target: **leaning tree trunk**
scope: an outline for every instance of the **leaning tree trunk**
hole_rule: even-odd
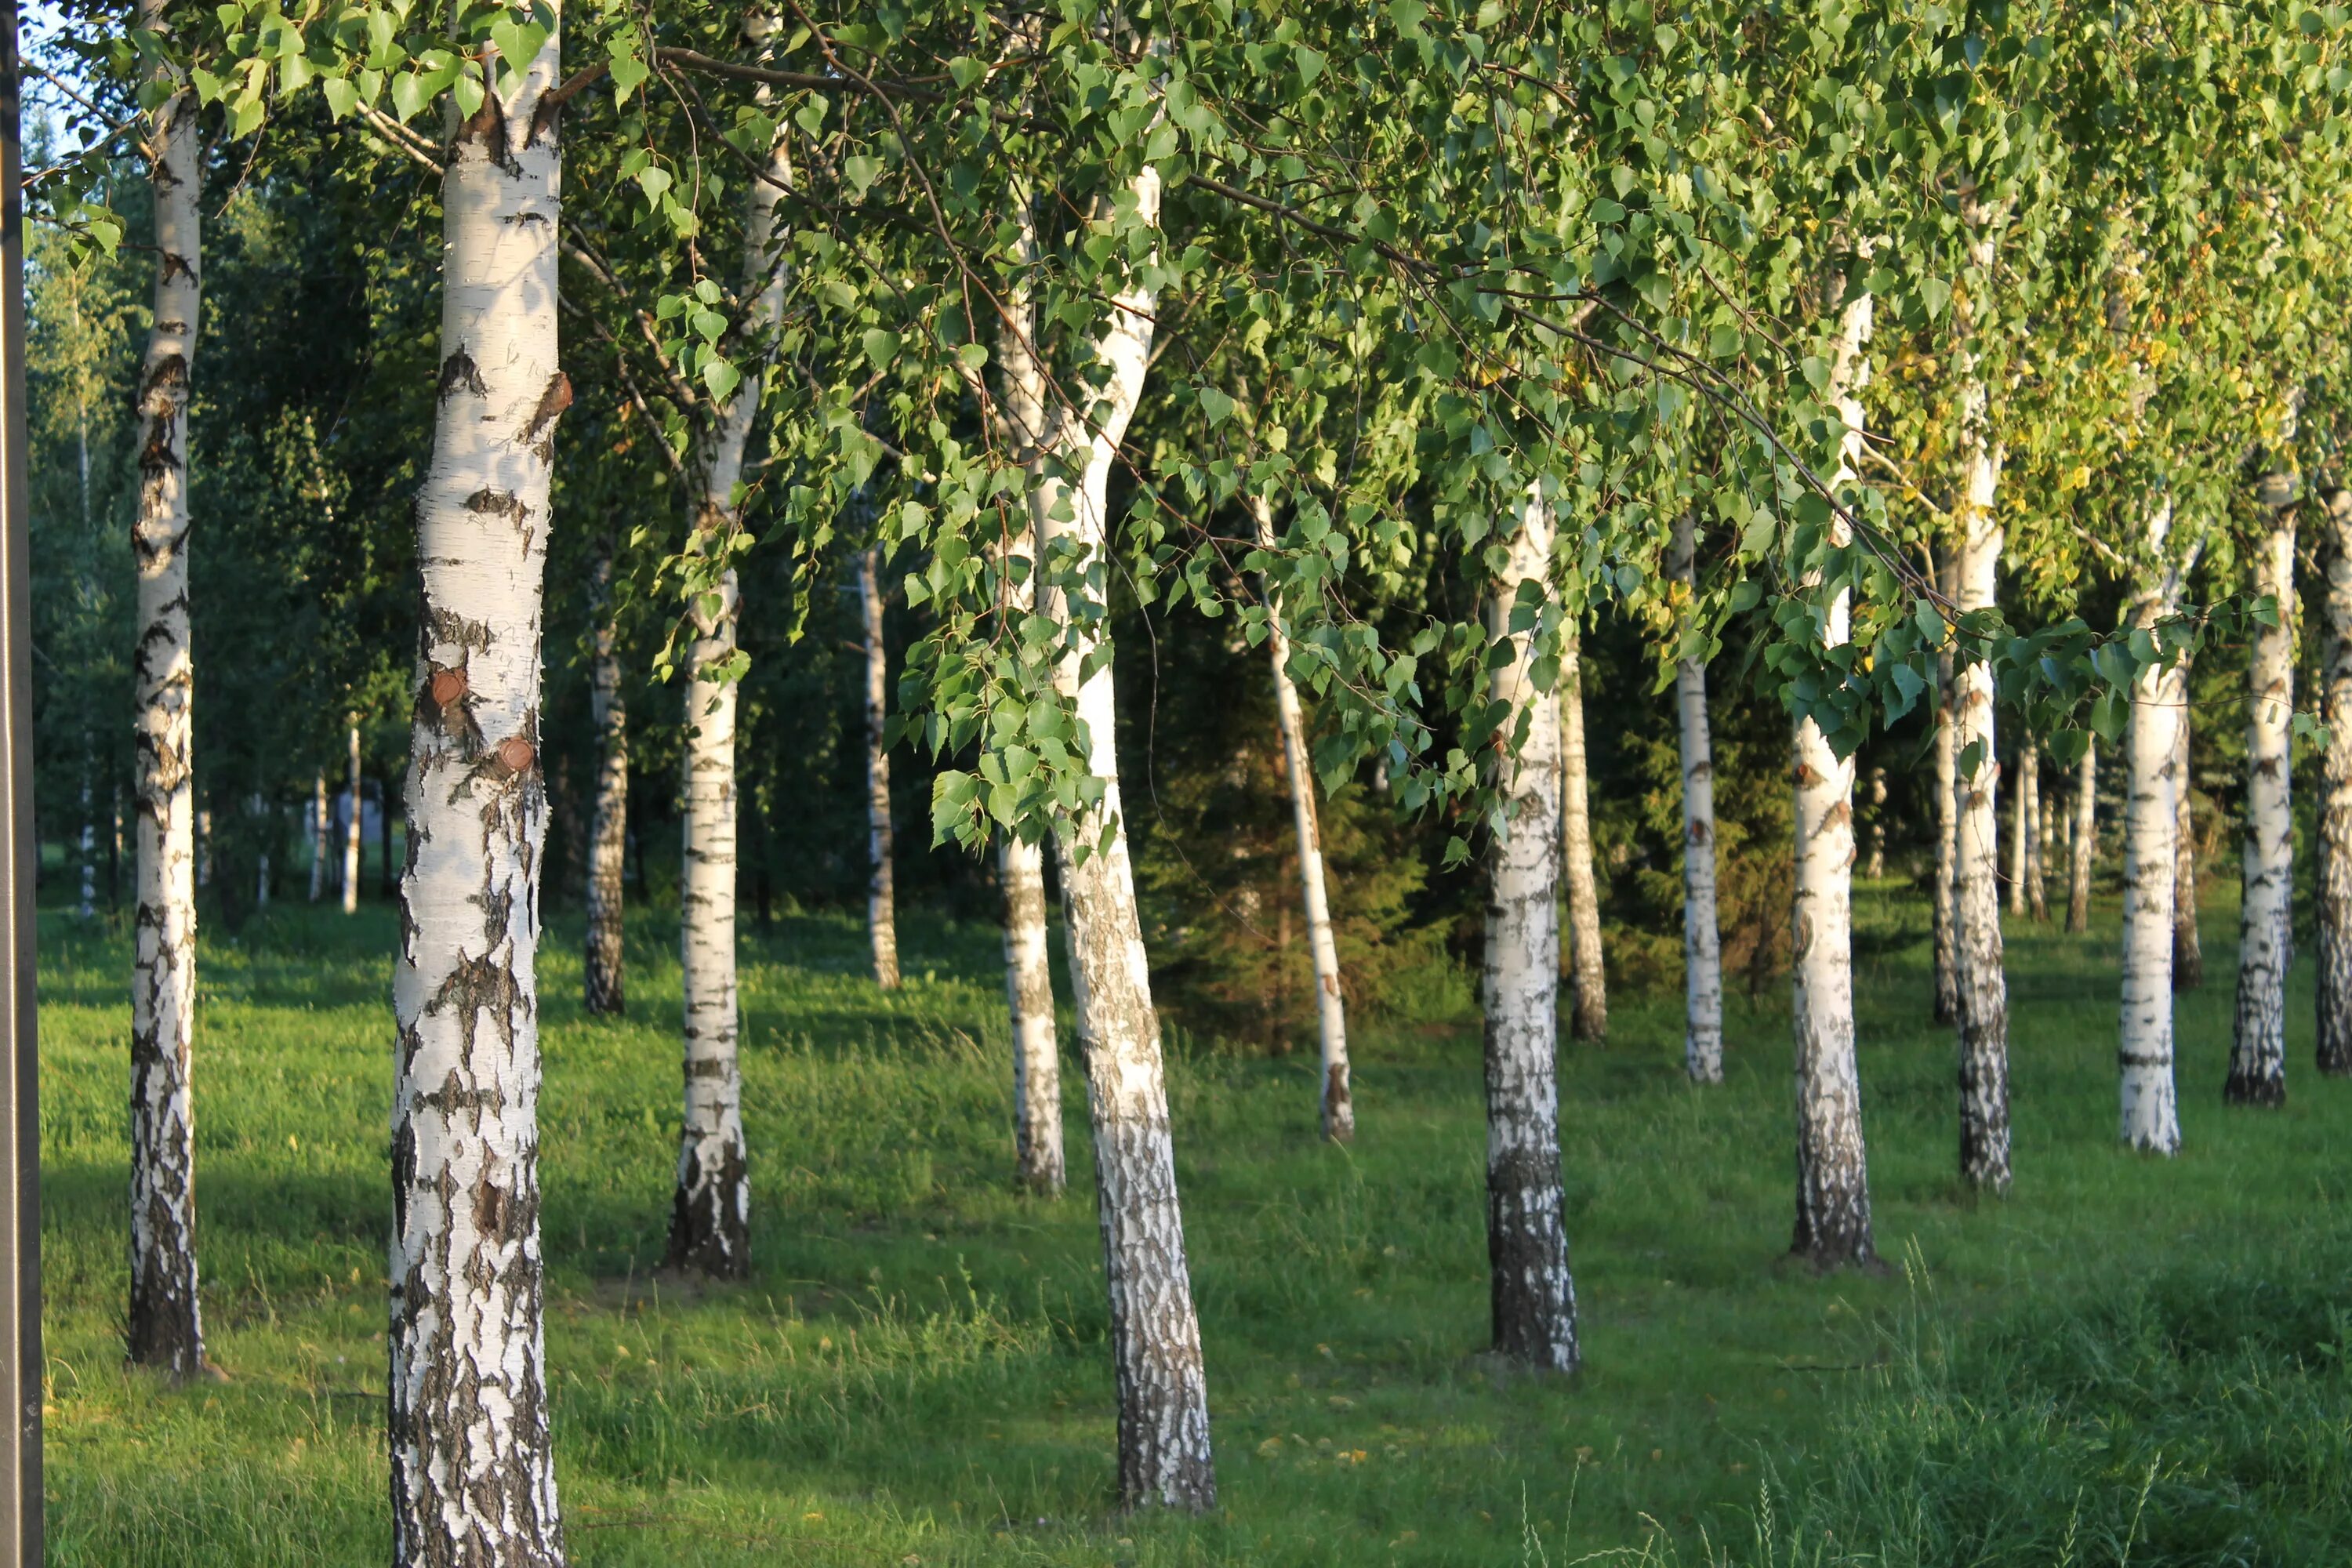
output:
[[[1798,1123],[1798,1190],[1792,1252],[1821,1268],[1866,1264],[1874,1259],[1856,1049],[1852,973],[1853,758],[1837,756],[1811,716],[1796,724],[1794,746],[1794,858],[1792,1016]],[[1843,307],[1832,369],[1832,395],[1845,426],[1837,484],[1850,485],[1862,440],[1864,415],[1858,394],[1868,379],[1867,348],[1873,323],[1873,298],[1864,291]],[[1822,635],[1826,647],[1841,647],[1850,636],[1848,592],[1841,588],[1827,608]],[[1832,521],[1839,542],[1844,542],[1845,523],[1841,516]]]
[[[689,655],[680,922],[684,1092],[680,1143],[667,1253],[669,1267],[719,1279],[743,1278],[750,1269],[750,1180],[741,1106],[736,934],[737,898],[737,576],[730,565],[689,606],[696,635]],[[707,560],[724,560],[740,523],[742,462],[764,388],[763,365],[749,364],[730,398],[708,416],[698,435],[694,468],[702,481],[691,546]],[[764,168],[747,182],[744,278],[753,302],[746,326],[755,342],[773,334],[781,321],[783,285],[775,213],[792,174],[779,142]]]
[[[1352,1142],[1355,1128],[1339,955],[1328,906],[1311,764],[1301,703],[1288,672],[1289,641],[1281,623],[1280,606],[1269,593],[1271,616],[1268,643],[1276,702],[1276,713],[1292,801],[1306,919],[1316,986],[1320,1048],[1320,1123],[1323,1136],[1336,1142]],[[1260,548],[1270,552],[1276,547],[1271,506],[1254,492],[1247,499]]]
[[[2181,696],[2174,730],[2174,764],[2176,824],[2173,842],[2176,859],[2172,927],[2173,956],[2171,984],[2176,993],[2201,988],[2204,976],[2199,917],[2197,839],[2194,824],[2191,761],[2191,717],[2187,703],[2188,664],[2184,662],[2180,674]]]
[[[1508,629],[1523,584],[1547,588],[1556,527],[1551,503],[1531,489],[1505,571],[1490,596],[1490,638],[1508,654],[1492,671],[1489,695],[1507,710],[1497,737],[1496,781],[1507,818],[1493,854],[1483,982],[1487,1126],[1488,1245],[1493,1337],[1496,1352],[1539,1371],[1571,1373],[1580,1363],[1577,1310],[1565,1234],[1556,1080],[1559,939],[1561,700],[1546,701],[1535,682],[1536,635]],[[1509,742],[1524,727],[1524,738],[1514,755]]]
[[[583,974],[585,1009],[592,1016],[620,1016],[626,1011],[624,978],[625,889],[628,759],[625,714],[612,599],[612,539],[602,541],[591,566],[592,658],[591,662],[592,721],[598,744],[598,762],[589,842]]]
[[[1118,1405],[1118,1481],[1123,1500],[1205,1510],[1215,1503],[1205,1378],[1177,1192],[1164,1064],[1123,816],[1116,752],[1116,697],[1102,594],[1109,574],[1108,487],[1118,444],[1140,398],[1154,326],[1155,291],[1136,281],[1117,295],[1093,357],[1108,374],[1089,411],[1061,402],[1033,478],[1030,501],[1044,559],[1055,561],[1041,596],[1043,613],[1069,630],[1055,679],[1078,719],[1088,770],[1104,786],[1100,800],[1058,825],[1069,942],[1086,1058]],[[1158,172],[1148,165],[1129,186],[1143,222],[1157,223],[1161,188]]]
[[[875,544],[859,552],[858,577],[863,626],[869,872],[868,922],[874,974],[880,988],[894,989],[900,984],[892,869],[893,840],[888,754],[886,748],[887,681],[883,595],[879,584],[880,548]]]
[[[150,147],[158,258],[153,318],[140,383],[139,499],[133,538],[139,635],[133,645],[137,889],[131,982],[130,1292],[126,1352],[131,1362],[189,1376],[205,1367],[196,1259],[192,1051],[195,998],[194,816],[188,555],[187,412],[200,299],[199,164],[194,98],[161,67],[157,83],[172,94],[152,115]],[[164,0],[142,0],[142,24],[168,32]]]
[[[2330,737],[2322,757],[2321,797],[2317,804],[2319,850],[2316,902],[2316,1067],[2330,1076],[2352,1075],[2352,489],[2337,489],[2326,496],[2327,532],[2325,542],[2326,626],[2323,648],[2323,717]]]
[[[2181,786],[2176,735],[2185,700],[2185,670],[2179,667],[2147,670],[2133,683],[2127,754],[2125,886],[2120,1039],[2120,1136],[2132,1147],[2169,1154],[2180,1145],[2174,1077],[2173,982],[2177,793]],[[2179,573],[2159,563],[2160,581],[2144,595],[2136,612],[2137,624],[2147,627],[2174,611],[2179,595]],[[2150,521],[2152,552],[2161,559],[2170,520],[2169,505],[2158,506]]]
[[[348,741],[348,797],[349,817],[345,832],[342,857],[341,900],[343,913],[355,913],[358,902],[363,822],[362,771],[360,731],[355,723],[350,727]]]
[[[1685,1070],[1693,1082],[1717,1083],[1723,1081],[1722,982],[1717,909],[1715,820],[1706,662],[1703,656],[1678,659],[1676,669],[1683,792],[1685,990]],[[1674,526],[1672,572],[1696,599],[1696,515],[1685,510]]]
[[[1608,1031],[1605,972],[1591,829],[1579,628],[1572,622],[1563,628],[1558,699],[1561,735],[1561,841],[1568,908],[1572,1035],[1580,1040],[1604,1041]]]
[[[1990,666],[1975,661],[1955,668],[1952,740],[1956,796],[1954,893],[1956,1019],[1958,1037],[1959,1169],[1964,1181],[1981,1190],[2005,1194],[2011,1176],[2009,1097],[2009,1020],[1998,860],[1998,770],[1994,682]],[[1963,614],[1994,607],[2004,535],[1996,505],[2003,453],[1991,430],[1988,387],[1978,369],[1970,321],[1958,322],[1953,368],[1960,384],[1964,479],[1958,549],[1955,563],[1956,606]],[[1971,247],[1990,273],[1990,237],[1980,229]]]
[[[389,1436],[395,1564],[560,1568],[563,1559],[548,1415],[537,1110],[541,1081],[536,969],[547,805],[541,766],[541,635],[555,428],[572,390],[559,365],[557,312],[560,155],[548,93],[559,79],[559,43],[551,34],[541,53],[452,132],[444,183],[443,309],[433,455],[416,505],[422,614],[406,804],[412,844],[401,886],[403,938],[397,950]]]
[[[2277,625],[2254,626],[2251,650],[2241,941],[2233,1047],[2225,1089],[2226,1101],[2276,1106],[2285,1099],[2284,981],[2292,953],[2293,829],[2290,792],[2295,592],[2293,480],[2274,474],[2263,486],[2271,522],[2256,559],[2256,593],[2273,597],[2278,608]]]
[[[2066,929],[2069,933],[2084,933],[2088,931],[2092,876],[2096,854],[2096,738],[2088,736],[2075,781],[2070,838],[2069,891]]]

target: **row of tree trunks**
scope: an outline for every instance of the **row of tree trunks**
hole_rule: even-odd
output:
[[[401,887],[403,930],[394,972],[394,1227],[389,1363],[389,1441],[395,1564],[559,1568],[564,1557],[550,1436],[544,1352],[538,1110],[541,1078],[536,972],[547,798],[540,763],[541,619],[556,424],[572,395],[558,358],[558,237],[562,221],[557,116],[541,109],[561,77],[553,33],[537,56],[487,95],[478,112],[452,130],[444,182],[443,311],[433,454],[415,507],[422,612],[406,799],[411,847]]]
[[[200,306],[200,174],[195,100],[159,55],[152,85],[164,100],[151,112],[146,132],[158,257],[152,327],[141,374],[138,408],[140,489],[133,538],[139,635],[133,644],[136,889],[131,990],[129,1361],[185,1376],[200,1371],[205,1359],[198,1301],[192,1067],[195,991],[195,806],[193,785],[193,682],[189,595],[188,411]],[[164,0],[141,0],[140,25],[168,36],[172,29]]]

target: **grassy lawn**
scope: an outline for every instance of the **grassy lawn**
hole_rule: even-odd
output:
[[[1868,892],[1856,959],[1881,1275],[1818,1278],[1783,1264],[1792,1208],[1786,994],[1731,1003],[1728,1085],[1702,1093],[1683,1083],[1678,998],[1614,999],[1611,1046],[1563,1053],[1561,1136],[1589,1371],[1570,1384],[1513,1377],[1486,1361],[1479,1037],[1469,1012],[1358,1031],[1359,1146],[1320,1147],[1308,1060],[1237,1060],[1179,1041],[1171,1066],[1180,1163],[1215,1421],[1221,1507],[1201,1521],[1114,1512],[1111,1392],[1080,1081],[1066,1072],[1074,1194],[1045,1204],[1010,1190],[1008,1047],[995,929],[911,924],[900,937],[908,985],[886,997],[865,978],[863,929],[834,916],[746,927],[744,1052],[759,1249],[753,1283],[706,1291],[656,1277],[675,1152],[677,976],[671,927],[650,916],[632,929],[629,1022],[582,1016],[575,926],[560,927],[542,959],[549,1333],[562,1493],[578,1564],[1465,1564],[1614,1559],[2129,1563],[2352,1561],[2352,1337],[2343,1312],[2352,1089],[2312,1073],[2307,964],[2293,990],[2289,1107],[2281,1114],[2224,1109],[2235,915],[2208,911],[2208,985],[2180,1005],[2183,1155],[2159,1163],[2115,1147],[2115,914],[2088,939],[2019,926],[2011,937],[2017,1191],[2006,1203],[1975,1204],[1956,1184],[1953,1039],[1928,1020],[1924,902]],[[197,1069],[205,1310],[225,1383],[175,1389],[122,1370],[126,943],[51,911],[42,928],[51,1562],[62,1564],[348,1564],[385,1558],[382,1436],[391,911],[349,918],[295,906],[205,947]]]

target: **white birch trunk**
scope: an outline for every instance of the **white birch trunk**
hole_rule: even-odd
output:
[[[2255,561],[2255,592],[2275,598],[2279,624],[2253,628],[2251,651],[2241,939],[2233,1047],[2224,1098],[2231,1103],[2280,1105],[2285,1099],[2284,982],[2292,960],[2293,825],[2290,793],[2295,604],[2294,486],[2291,477],[2276,474],[2263,489],[2271,523]]]
[[[363,822],[363,805],[361,735],[355,723],[348,731],[348,815],[342,853],[341,887],[341,905],[344,914],[355,913],[358,902]]]
[[[1042,846],[1010,838],[999,843],[999,865],[1006,902],[1004,938],[1007,990],[1013,1031],[1016,1180],[1020,1185],[1046,1196],[1060,1195],[1066,1182],[1056,1035],[1047,935]]]
[[[2352,489],[2337,489],[2326,495],[2326,533],[2323,553],[2326,576],[2322,703],[2329,739],[2322,758],[2321,796],[2316,810],[2319,847],[2316,899],[2316,1068],[2326,1076],[2352,1075]]]
[[[1531,489],[1504,571],[1490,595],[1490,640],[1510,651],[1490,676],[1490,696],[1510,709],[1498,742],[1496,777],[1507,822],[1494,849],[1486,935],[1483,990],[1487,1130],[1488,1242],[1492,1328],[1495,1352],[1542,1372],[1572,1373],[1580,1363],[1577,1310],[1565,1234],[1557,1096],[1561,789],[1560,701],[1546,700],[1534,682],[1535,634],[1509,632],[1510,615],[1523,584],[1549,584],[1555,530],[1551,503]],[[1510,742],[1524,730],[1515,755]]]
[[[79,841],[79,917],[85,921],[94,921],[96,899],[96,837],[89,749],[86,742],[83,767],[79,786],[79,802],[82,818]]]
[[[1958,787],[1954,712],[1958,699],[1954,663],[1949,651],[1938,652],[1938,709],[1934,717],[1936,781],[1937,836],[1933,893],[1932,925],[1935,1021],[1955,1025],[1958,1018],[1958,944],[1957,888],[1959,801]],[[1948,557],[1938,583],[1948,598],[1957,595]]]
[[[310,838],[311,852],[309,900],[314,903],[321,900],[326,886],[326,868],[329,855],[331,816],[329,806],[324,772],[322,768],[315,773]]]
[[[697,633],[689,654],[680,928],[684,1089],[680,1146],[667,1255],[668,1266],[714,1278],[743,1278],[750,1269],[750,1179],[742,1116],[737,957],[737,791],[735,744],[739,688],[732,670],[740,603],[736,574],[730,567],[715,588],[689,607]],[[739,525],[743,458],[764,389],[764,363],[746,363],[732,397],[698,432],[694,468],[703,485],[694,522],[696,549],[716,556]],[[763,174],[747,182],[743,276],[752,304],[744,325],[751,340],[764,343],[780,323],[784,291],[775,213],[792,172],[780,142],[772,150]]]
[[[1717,891],[1716,829],[1706,663],[1702,658],[1678,660],[1676,677],[1683,793],[1685,992],[1685,1070],[1695,1083],[1719,1083],[1723,1080],[1722,981]],[[1696,516],[1685,510],[1675,523],[1670,570],[1696,597]]]
[[[2173,963],[2171,983],[2176,993],[2201,988],[2204,976],[2199,917],[2197,839],[2194,822],[2191,762],[2191,718],[2187,700],[2189,666],[2185,661],[2180,676],[2181,698],[2174,731],[2174,759],[2176,824],[2174,841],[2176,859],[2173,912]]]
[[[1798,1131],[1798,1197],[1792,1251],[1821,1268],[1869,1263],[1874,1258],[1861,1108],[1852,983],[1851,878],[1855,857],[1852,807],[1854,762],[1836,755],[1817,725],[1808,717],[1797,722],[1794,749],[1793,1026]],[[1858,394],[1868,379],[1867,348],[1873,326],[1873,298],[1860,292],[1843,308],[1832,366],[1832,395],[1846,426],[1837,485],[1850,484],[1862,439],[1864,415]],[[1843,589],[1829,605],[1822,634],[1825,646],[1841,646],[1849,637],[1850,604]],[[1832,523],[1843,540],[1843,521]]]
[[[874,973],[881,989],[895,989],[900,984],[892,869],[893,842],[888,756],[885,745],[887,692],[887,651],[884,640],[884,600],[879,584],[880,547],[872,545],[859,554],[858,574],[863,626],[869,869],[868,923]]]
[[[2021,837],[2023,852],[2022,889],[2027,916],[2037,921],[2046,921],[2046,903],[2042,879],[2043,838],[2044,833],[2040,784],[2041,758],[2037,739],[2028,735],[2021,749],[2018,797],[2022,821]]]
[[[1998,761],[1993,678],[1990,667],[1977,662],[1954,668],[1952,725],[1956,816],[1954,823],[1954,998],[1959,1057],[1959,1166],[1963,1179],[1979,1189],[2005,1194],[2010,1184],[2009,1025],[1998,858]],[[1963,613],[1994,607],[2004,535],[1996,506],[2003,450],[1991,433],[1989,391],[1977,367],[1970,322],[1957,322],[1953,373],[1961,384],[1963,500],[1954,584],[1957,607]],[[2012,845],[2012,904],[2021,911],[2023,832]],[[1989,274],[1991,260],[1990,237],[1979,227],[1976,260]]]
[[[624,962],[625,867],[628,778],[626,719],[611,596],[612,542],[608,538],[599,549],[591,568],[592,659],[592,719],[599,748],[588,855],[583,979],[585,1010],[593,1016],[619,1016],[625,1013]]]
[[[131,1018],[129,1361],[187,1377],[205,1367],[197,1279],[192,1054],[195,989],[195,847],[188,553],[187,416],[200,302],[199,153],[194,98],[161,67],[159,83],[174,94],[149,117],[146,137],[159,250],[152,324],[142,366],[138,405],[140,491],[133,537],[139,634],[133,645],[136,876]],[[164,0],[141,0],[142,25],[169,32]]]
[[[2066,929],[2070,933],[2087,933],[2092,879],[2096,852],[2096,792],[2097,741],[2090,736],[2078,768],[2074,789],[2070,842],[2069,893]]]
[[[1885,854],[1887,837],[1885,816],[1888,793],[1884,766],[1874,766],[1869,774],[1869,803],[1872,813],[1868,858],[1864,867],[1864,879],[1874,880],[1883,879],[1885,874]]]
[[[1313,775],[1301,703],[1287,670],[1289,646],[1278,603],[1269,603],[1272,613],[1268,646],[1272,665],[1277,719],[1292,802],[1305,912],[1316,987],[1320,1052],[1320,1127],[1325,1138],[1338,1142],[1352,1142],[1355,1127],[1339,963],[1328,900]],[[1262,496],[1246,497],[1260,549],[1272,551],[1276,543],[1271,508]]]
[[[562,171],[553,114],[541,109],[560,71],[553,36],[510,88],[452,129],[444,188],[442,349],[432,459],[416,506],[423,602],[412,754],[405,787],[412,847],[401,882],[403,935],[394,974],[396,1016],[389,1420],[395,1564],[560,1568],[563,1559],[548,1418],[537,1110],[541,1082],[536,972],[546,799],[540,761],[541,618],[556,422],[572,396],[558,360],[557,282]]]
[[[2021,918],[2026,911],[2030,827],[2029,823],[2029,790],[2023,780],[2027,747],[2021,746],[2017,760],[2018,778],[2011,795],[2011,820],[2008,844],[2007,900],[2010,915]]]
[[[1042,559],[1051,562],[1041,610],[1071,630],[1055,681],[1077,714],[1090,773],[1103,783],[1102,799],[1059,827],[1073,976],[1086,1054],[1118,1402],[1119,1487],[1123,1500],[1205,1510],[1215,1503],[1205,1381],[1176,1185],[1164,1065],[1124,825],[1116,750],[1117,703],[1106,628],[1109,574],[1108,484],[1118,446],[1141,395],[1154,328],[1155,293],[1137,282],[1118,293],[1094,354],[1107,374],[1089,411],[1059,405],[1030,492]],[[1143,221],[1157,224],[1162,190],[1157,170],[1148,167],[1130,182],[1129,193]],[[1084,609],[1071,604],[1070,583],[1083,584]]]
[[[2032,816],[2035,826],[2029,847],[2028,871],[2029,914],[2037,924],[2048,920],[2047,895],[2049,849],[2054,840],[2054,820],[2052,792],[2043,790],[2041,777],[2040,754],[2037,746],[2033,771],[2030,776]]]
[[[1590,822],[1587,757],[1584,735],[1580,630],[1573,623],[1563,629],[1558,700],[1560,710],[1562,784],[1561,793],[1561,837],[1567,902],[1572,1005],[1570,1026],[1574,1037],[1595,1042],[1605,1040],[1608,1030],[1604,959]]]
[[[2120,1038],[2120,1136],[2132,1147],[2167,1154],[2176,1152],[2180,1142],[2174,1077],[2172,967],[2179,755],[2176,736],[2185,700],[2185,673],[2177,668],[2147,670],[2133,685],[2128,734]],[[2163,563],[2171,516],[2168,501],[2154,508],[2149,521],[2150,551],[2158,577],[2136,605],[2136,622],[2145,627],[2174,611],[2179,589],[2179,572]]]

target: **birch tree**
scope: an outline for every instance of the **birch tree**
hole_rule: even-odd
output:
[[[1355,1128],[1339,963],[1327,892],[1312,769],[1301,702],[1288,670],[1291,645],[1282,629],[1278,601],[1273,605],[1267,645],[1272,666],[1277,722],[1292,802],[1304,907],[1316,988],[1320,1056],[1320,1126],[1324,1138],[1336,1142],[1352,1142]],[[1271,552],[1276,544],[1271,507],[1263,496],[1252,492],[1247,500],[1258,548]]]
[[[310,822],[310,855],[309,900],[314,904],[321,900],[325,889],[327,860],[330,851],[331,814],[323,767],[316,772]]]
[[[1561,738],[1561,841],[1568,910],[1571,985],[1571,1033],[1579,1039],[1598,1042],[1608,1037],[1605,972],[1591,830],[1580,655],[1580,629],[1571,625],[1563,632],[1558,699]]]
[[[2078,934],[2088,931],[2092,876],[2096,856],[2096,792],[2097,744],[2095,737],[2087,737],[2084,754],[2077,766],[2072,802],[2072,824],[2069,837],[2069,886],[2065,931]]]
[[[707,412],[697,432],[693,470],[700,489],[690,543],[688,687],[681,921],[685,1110],[667,1255],[671,1267],[716,1278],[742,1278],[750,1268],[750,1177],[741,1110],[736,937],[738,795],[735,742],[740,661],[735,638],[740,595],[732,555],[740,548],[741,485],[746,448],[761,404],[765,374],[754,364]],[[746,182],[743,272],[749,335],[764,345],[779,328],[784,292],[777,210],[793,174],[781,139],[772,142],[764,165]]]
[[[389,1410],[394,1563],[559,1568],[564,1558],[548,1418],[537,1110],[541,1080],[536,968],[547,802],[540,767],[541,630],[556,425],[572,395],[558,358],[557,293],[562,173],[553,89],[561,74],[553,11],[499,27],[473,114],[447,104],[440,363],[432,458],[415,507],[423,597],[406,802],[413,845],[401,885],[403,936],[394,968],[394,1227]]]
[[[2326,1076],[2352,1076],[2352,489],[2337,488],[2327,492],[2322,555],[2326,574],[2326,623],[2322,651],[2322,715],[2329,734],[2322,757],[2321,799],[2315,805],[2319,844],[2316,899],[2316,1068]]]
[[[360,731],[355,721],[348,729],[348,760],[347,816],[342,849],[341,874],[341,909],[346,915],[357,912],[363,823],[362,768]]]
[[[871,545],[858,554],[858,580],[863,633],[866,775],[867,801],[869,880],[867,920],[874,973],[878,985],[887,990],[898,987],[899,974],[892,871],[893,844],[889,763],[886,743],[887,718],[887,669],[884,634],[884,597],[879,583],[880,548]]]
[[[1685,1071],[1694,1083],[1720,1083],[1723,1078],[1722,984],[1716,882],[1716,848],[1712,751],[1708,715],[1706,660],[1702,656],[1677,658],[1676,676],[1681,772],[1683,784],[1684,942],[1685,974]],[[1685,510],[1675,520],[1670,566],[1674,577],[1696,595],[1696,516]]]
[[[2249,662],[2245,821],[2239,967],[2232,1051],[2223,1096],[2231,1103],[2279,1105],[2285,1097],[2284,981],[2292,956],[2293,826],[2290,795],[2294,645],[2294,482],[2291,474],[2274,473],[2265,478],[2260,494],[2268,526],[2257,542],[2252,587],[2276,606],[2273,620],[2254,626]]]
[[[613,598],[613,542],[609,536],[600,543],[590,566],[591,661],[591,713],[597,746],[596,778],[589,834],[583,971],[584,1006],[591,1016],[620,1016],[626,1011],[624,964],[624,915],[628,776],[628,744]]]
[[[2187,701],[2189,672],[2185,668],[2180,677],[2181,699],[2174,727],[2174,805],[2177,817],[2174,833],[2175,882],[2172,919],[2173,960],[2171,984],[2176,994],[2201,988],[2204,977],[2199,914],[2197,837],[2194,820],[2191,763],[2192,718]]]
[[[1874,1259],[1853,1005],[1851,883],[1854,849],[1852,807],[1854,760],[1836,754],[1817,722],[1809,715],[1797,722],[1794,749],[1795,887],[1793,912],[1793,1002],[1798,1137],[1798,1189],[1793,1252],[1820,1268],[1866,1264]],[[1868,380],[1874,297],[1838,273],[1831,280],[1833,289],[1852,295],[1842,301],[1829,359],[1829,406],[1843,422],[1838,485],[1852,485],[1862,446],[1864,416],[1859,395]],[[1840,587],[1827,605],[1819,633],[1824,647],[1840,647],[1849,638],[1849,591]],[[1845,522],[1834,514],[1830,522],[1832,544],[1844,544]]]
[[[1556,527],[1550,504],[1537,489],[1530,490],[1490,600],[1489,636],[1497,648],[1489,687],[1499,715],[1496,763],[1505,818],[1492,853],[1483,984],[1487,1132],[1487,1225],[1493,1342],[1496,1352],[1540,1371],[1568,1374],[1580,1364],[1577,1310],[1565,1234],[1558,1122],[1557,1052],[1559,949],[1561,702],[1544,700],[1538,631],[1545,607]]]
[[[185,1377],[207,1364],[198,1297],[192,1069],[195,1002],[194,816],[189,585],[188,413],[200,310],[200,168],[195,100],[174,66],[157,63],[145,89],[156,101],[142,129],[153,202],[157,255],[152,321],[138,386],[140,490],[132,534],[138,633],[133,650],[136,900],[131,982],[130,1300],[127,1322],[127,1359]],[[141,0],[140,25],[168,40],[173,22],[164,0]]]
[[[2173,984],[2177,793],[2181,786],[2177,734],[2186,700],[2186,673],[2178,666],[2151,665],[2133,682],[2128,731],[2121,1031],[2121,1138],[2129,1146],[2168,1155],[2177,1152],[2180,1140],[2174,1079]],[[2145,630],[2179,611],[2181,573],[2173,556],[2171,506],[2160,500],[2150,504],[2147,546],[2152,576],[2133,608],[2135,623]]]

